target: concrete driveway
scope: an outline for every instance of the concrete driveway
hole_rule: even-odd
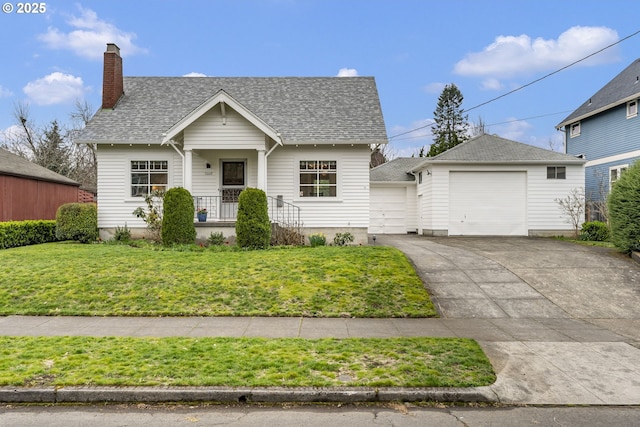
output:
[[[445,323],[465,324],[467,336],[477,339],[489,357],[498,375],[497,383],[491,387],[502,402],[538,404],[640,404],[640,265],[614,251],[543,238],[456,237],[448,238],[430,238],[412,235],[379,235],[376,243],[397,247],[411,259],[426,285]]]

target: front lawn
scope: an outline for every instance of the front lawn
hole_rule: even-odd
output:
[[[50,337],[0,337],[0,386],[68,386],[91,385],[116,386],[159,386],[332,387],[338,386],[399,387],[467,387],[488,385],[496,381],[493,369],[477,343],[471,339],[445,338],[331,339],[198,338]]]
[[[159,251],[122,245],[87,245],[63,242],[0,250],[0,315],[173,316],[277,316],[356,317],[434,317],[436,312],[422,283],[410,263],[400,251],[387,247],[309,247],[274,249],[259,251],[202,251],[196,252]]]

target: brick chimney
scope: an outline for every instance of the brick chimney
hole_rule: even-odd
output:
[[[119,47],[113,43],[108,43],[106,51],[104,53],[103,89],[102,108],[109,109],[114,107],[124,92],[123,87],[123,73],[122,60]]]

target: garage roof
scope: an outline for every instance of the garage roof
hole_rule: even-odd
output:
[[[383,182],[392,182],[415,181],[415,176],[410,172],[413,168],[424,162],[424,158],[416,157],[418,158],[413,157],[409,158],[397,158],[371,169],[370,172],[370,181]]]
[[[79,186],[80,184],[73,180],[27,160],[4,149],[0,149],[0,175],[6,175],[24,177],[42,181],[46,181]]]
[[[425,165],[441,163],[478,163],[491,164],[520,163],[571,164],[584,164],[586,160],[575,156],[557,152],[502,138],[496,135],[484,134],[471,139],[448,150],[434,157],[423,159],[423,162],[412,169],[413,172],[422,169]]]

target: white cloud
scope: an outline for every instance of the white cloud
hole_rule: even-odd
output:
[[[525,34],[518,36],[498,36],[493,43],[486,47],[480,52],[470,53],[463,59],[455,64],[454,70],[456,74],[468,76],[486,76],[494,78],[502,78],[545,71],[550,71],[565,66],[617,41],[619,37],[615,30],[605,27],[589,27],[575,26],[564,32],[556,39],[533,38]],[[582,63],[584,65],[594,65],[616,61],[618,57],[618,52],[616,48],[611,48]]]
[[[445,83],[438,82],[434,82],[428,84],[423,88],[425,92],[433,94],[439,94],[442,92],[446,85]]]
[[[341,68],[338,73],[336,77],[354,77],[358,76],[358,72],[356,69],[350,68]]]
[[[38,105],[49,105],[72,102],[83,97],[85,90],[82,79],[71,75],[58,72],[54,72],[40,79],[28,83],[23,89],[25,94]]]
[[[207,75],[202,73],[196,72],[191,72],[182,76],[183,77],[207,77]]]
[[[481,89],[486,90],[499,90],[503,88],[503,86],[501,82],[497,79],[493,78],[488,78],[490,79],[486,79],[482,82]]]
[[[73,51],[76,55],[90,59],[98,60],[102,58],[107,43],[115,43],[121,50],[123,56],[146,52],[145,50],[135,45],[134,41],[137,37],[136,33],[123,31],[112,24],[99,19],[94,11],[78,6],[81,16],[71,16],[66,23],[74,29],[66,33],[54,27],[48,28],[47,32],[39,35],[38,38],[46,44],[50,49],[67,49]]]
[[[488,130],[488,133],[495,133],[503,138],[521,142],[526,142],[524,140],[527,132],[533,128],[533,125],[523,120],[518,120],[515,118],[507,118],[507,123],[503,125],[497,126],[497,131]]]
[[[13,93],[8,89],[7,89],[0,85],[0,98],[13,96]]]

